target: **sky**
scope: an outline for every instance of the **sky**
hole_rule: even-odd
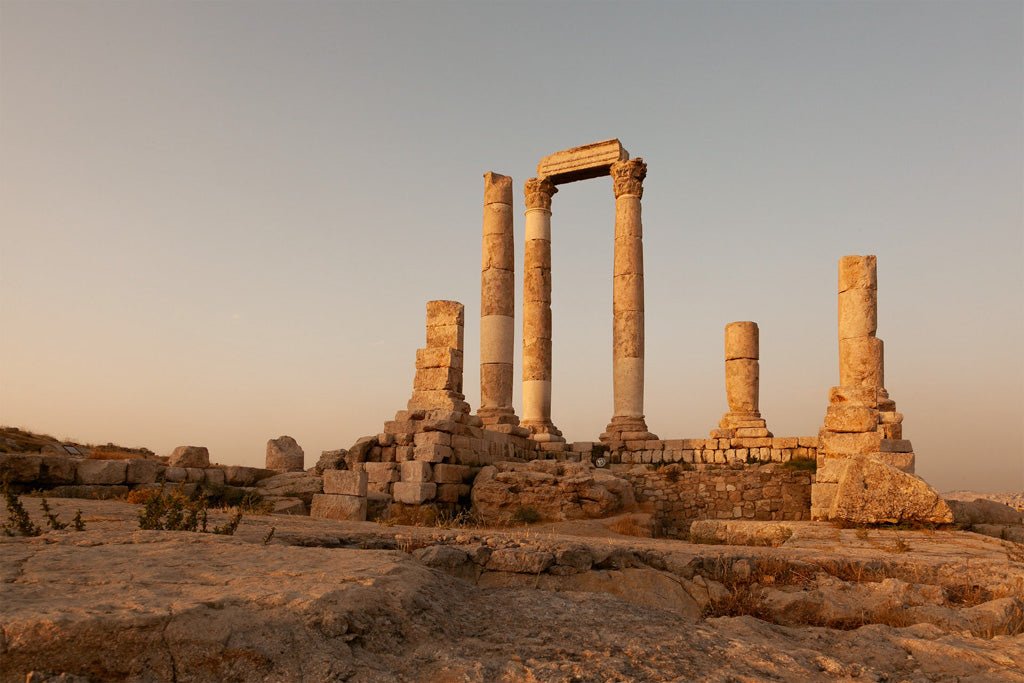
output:
[[[295,436],[312,465],[322,450],[348,447],[362,435],[376,434],[408,401],[428,299],[454,299],[466,304],[466,399],[478,407],[480,241],[484,171],[513,176],[518,268],[523,256],[522,188],[541,156],[613,136],[649,165],[643,200],[646,284],[646,411],[648,426],[662,438],[704,438],[726,410],[722,330],[730,320],[758,321],[761,341],[761,410],[775,436],[816,435],[838,376],[835,267],[842,254],[878,255],[879,336],[885,341],[886,384],[917,453],[917,472],[940,490],[1021,491],[1024,479],[1024,4],[1013,2],[141,2],[0,0],[0,422],[85,442],[146,446],[163,455],[180,444],[205,445],[221,463],[262,465],[268,438]],[[562,186],[553,201],[553,419],[570,440],[596,440],[612,415],[611,311],[614,199],[608,177]],[[522,272],[517,275],[517,334],[521,333]]]

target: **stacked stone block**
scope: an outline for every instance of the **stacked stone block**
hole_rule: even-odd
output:
[[[334,470],[325,470],[323,474],[323,494],[313,494],[310,516],[320,518],[353,521],[365,521],[367,516],[367,487],[368,479],[366,471]]]
[[[427,346],[416,351],[416,369],[412,396],[408,404],[408,410],[444,410],[468,413],[469,407],[462,392],[464,339],[464,306],[459,302],[438,300],[427,302],[426,338]]]
[[[589,442],[576,442],[571,445],[572,453],[580,456],[573,459],[586,460],[591,459],[598,453],[606,458],[611,465],[625,465],[648,464],[655,466],[674,463],[736,465],[742,464],[783,463],[795,460],[815,460],[817,456],[819,437],[747,437],[656,440],[603,443]]]
[[[759,411],[759,331],[756,323],[749,321],[730,322],[725,329],[725,369],[726,391],[729,410],[720,421],[719,428],[710,433],[711,438],[768,438],[772,437]]]
[[[515,303],[514,242],[512,210],[512,178],[490,172],[485,175],[481,280],[480,357],[480,406],[477,413],[485,425],[500,424],[519,425],[513,406],[514,307]]]
[[[875,457],[906,472],[913,473],[915,457],[910,442],[902,438],[902,415],[898,413],[884,386],[884,360],[882,339],[877,338],[877,257],[872,255],[863,256],[853,255],[840,258],[838,270],[838,324],[840,384],[830,390],[828,407],[819,438],[818,470],[812,493],[812,518],[828,519],[838,485],[844,459],[861,454]]]

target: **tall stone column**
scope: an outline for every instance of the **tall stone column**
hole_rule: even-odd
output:
[[[519,421],[512,406],[513,390],[514,319],[514,242],[512,208],[512,178],[488,171],[484,176],[484,193],[481,284],[480,357],[480,406],[477,413],[485,425],[507,424],[518,425]]]
[[[641,158],[615,162],[610,169],[616,201],[613,292],[613,363],[614,414],[601,441],[656,439],[648,430],[644,415],[644,285],[641,202],[647,166]]]
[[[882,341],[876,337],[877,325],[877,257],[870,256],[843,256],[839,264],[838,323],[840,386],[864,386],[882,388]]]
[[[725,328],[725,369],[726,391],[729,410],[720,421],[718,429],[711,432],[712,438],[763,438],[772,436],[759,412],[759,330],[757,324],[751,321],[738,321],[727,324]]]
[[[525,182],[525,235],[523,320],[523,384],[522,389],[523,411],[521,425],[530,429],[532,440],[564,442],[560,432],[551,421],[552,337],[551,294],[551,199],[557,188],[549,178],[533,178]]]

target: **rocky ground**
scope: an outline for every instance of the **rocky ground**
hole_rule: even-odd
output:
[[[0,681],[22,681],[66,673],[65,681],[151,680],[170,681],[767,681],[1024,681],[1024,546],[967,532],[844,529],[809,523],[706,523],[701,544],[619,535],[610,529],[643,531],[642,519],[595,520],[506,529],[406,527],[276,516],[246,516],[234,537],[186,532],[139,531],[136,505],[113,501],[54,500],[50,502],[63,519],[82,508],[86,531],[53,531],[36,538],[0,538]],[[33,518],[42,521],[38,498],[23,498]]]

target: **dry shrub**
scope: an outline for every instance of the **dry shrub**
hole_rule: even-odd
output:
[[[509,522],[513,524],[528,525],[541,521],[541,515],[536,509],[530,506],[519,506],[513,511]]]
[[[121,450],[117,448],[102,447],[98,447],[91,450],[87,457],[96,460],[118,460],[141,459],[146,459],[146,455],[135,451]]]
[[[619,518],[607,526],[609,530],[622,535],[647,538],[653,538],[654,534],[651,528],[641,523],[632,516]]]
[[[438,511],[435,506],[427,505],[418,506],[399,503],[393,503],[388,508],[385,515],[377,520],[378,524],[385,526],[434,526],[438,518]]]
[[[129,491],[126,497],[126,502],[133,504],[140,504],[145,505],[153,498],[161,495],[161,491],[158,489],[140,489],[142,488]]]

